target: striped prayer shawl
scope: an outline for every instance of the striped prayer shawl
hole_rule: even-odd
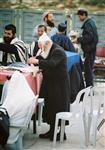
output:
[[[13,39],[10,44],[14,44],[17,48],[17,49],[19,56],[21,62],[26,63],[27,59],[27,54],[28,56],[27,52],[28,54],[28,50],[26,45],[23,41],[19,40],[17,37]],[[12,54],[8,53],[7,60],[7,62],[16,62],[16,58],[15,54]]]

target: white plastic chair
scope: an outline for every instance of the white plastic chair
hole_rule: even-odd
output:
[[[88,130],[87,130],[88,128],[86,122],[86,111],[85,113],[86,102],[91,89],[91,85],[90,87],[88,87],[80,91],[77,95],[76,99],[72,105],[71,103],[71,112],[60,112],[56,114],[55,127],[53,141],[53,145],[54,147],[56,143],[56,139],[58,127],[59,120],[61,120],[61,129],[60,142],[64,141],[63,140],[65,128],[65,121],[68,120],[70,122],[71,119],[75,119],[75,121],[79,122],[81,125],[81,127],[79,131],[80,135],[81,148],[82,146],[83,148],[83,144],[84,138],[85,135],[85,145],[88,145],[88,132],[87,134]],[[84,94],[83,99],[82,103],[81,101],[80,103],[80,99],[83,94]],[[82,132],[84,135],[84,136],[82,136]]]
[[[91,106],[90,105],[91,109],[91,110],[88,117],[89,117],[88,120],[88,135],[89,133],[88,137],[89,139],[90,133],[91,128],[92,130],[92,145],[95,146],[96,146],[96,142],[97,130],[98,123],[105,117],[105,97],[103,97],[104,99],[104,107],[101,107],[101,104],[103,104],[102,93],[104,89],[104,86],[103,88],[101,87],[102,88],[98,87],[94,87],[92,92],[94,91],[94,96],[93,93],[91,93],[91,104],[90,102]],[[97,107],[95,102],[95,100],[96,102],[96,98],[98,98],[98,102]],[[98,92],[98,96],[97,94]]]
[[[44,98],[38,98],[38,125],[41,126],[42,120],[42,116],[44,103]]]
[[[38,98],[37,104],[38,108],[37,106],[38,110],[37,114],[38,112],[38,126],[41,126],[42,122],[42,116],[44,103],[44,98]],[[36,119],[37,113],[36,115],[36,110],[32,117],[33,123],[33,133],[35,134],[37,131]]]

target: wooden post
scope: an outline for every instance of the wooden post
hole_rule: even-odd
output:
[[[67,33],[66,31],[67,35],[68,35],[72,29],[72,20],[71,15],[69,10],[67,10],[65,14],[66,15],[67,27]]]

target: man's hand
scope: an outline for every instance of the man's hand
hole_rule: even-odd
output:
[[[28,64],[36,64],[34,65],[39,64],[39,60],[34,57],[30,57],[27,61]]]

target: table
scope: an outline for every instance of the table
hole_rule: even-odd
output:
[[[39,72],[38,74],[35,75],[37,76],[34,77],[32,72],[22,72],[24,75],[28,83],[33,91],[35,95],[38,94],[39,94],[40,84],[40,79],[39,81],[40,76]],[[0,69],[0,97],[1,99],[2,89],[4,83],[7,79],[9,77],[15,72],[13,71],[4,69]],[[36,133],[36,118],[35,113],[32,118],[33,118],[33,132]]]
[[[37,82],[35,76],[34,78],[32,72],[23,72],[24,76],[25,76],[28,83],[36,96],[37,93]],[[0,68],[0,85],[3,85],[5,81],[6,81],[8,77],[12,75],[14,72],[14,71],[7,70],[3,69],[1,70]]]
[[[83,89],[84,88],[84,84],[83,79],[81,67],[81,59],[79,54],[75,52],[76,53],[72,52],[65,51],[67,58],[67,68],[69,77],[70,81],[69,79],[70,85],[70,102],[72,103],[74,102],[79,91]]]
[[[76,53],[73,52],[65,51],[67,58],[67,67],[68,73],[70,71],[73,65],[73,64],[81,62],[80,61],[80,57],[79,53],[74,52]]]

